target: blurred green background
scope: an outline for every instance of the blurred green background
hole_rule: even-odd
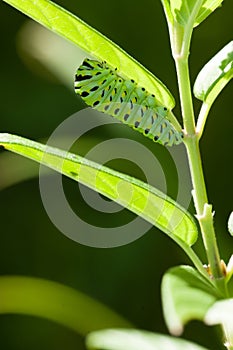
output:
[[[11,162],[2,152],[0,156],[0,188],[1,229],[0,242],[0,274],[32,276],[56,281],[75,288],[104,303],[135,324],[135,327],[163,333],[167,332],[163,319],[160,302],[160,284],[162,275],[169,267],[188,262],[186,256],[170,239],[154,228],[141,238],[134,242],[125,246],[109,249],[99,249],[83,246],[70,240],[57,230],[50,221],[43,207],[39,192],[38,177],[14,184],[14,180],[27,169],[23,159],[15,156]],[[73,91],[73,73],[62,77],[49,67],[42,64],[40,58],[29,56],[30,47],[40,45],[33,39],[31,30],[21,31],[28,19],[17,11],[0,1],[1,79],[0,90],[1,96],[1,130],[37,140],[47,138],[59,124],[69,116],[85,106]],[[117,0],[117,2],[101,1],[78,2],[64,0],[59,3],[116,42],[160,78],[170,89],[178,102],[175,71],[170,52],[167,29],[160,0],[130,1]],[[210,201],[214,204],[216,226],[222,258],[228,260],[232,251],[232,242],[226,228],[227,218],[233,207],[231,190],[233,173],[232,144],[232,98],[233,86],[231,82],[217,100],[210,114],[205,134],[201,143],[204,166]],[[22,349],[84,349],[83,338],[70,330],[48,321],[27,316],[0,315],[0,348],[5,350]],[[192,83],[203,65],[219,50],[232,39],[233,27],[232,17],[233,9],[233,1],[225,0],[224,5],[195,30],[190,61]],[[113,137],[128,137],[141,142],[151,150],[160,161],[166,174],[168,193],[175,198],[177,191],[177,173],[167,151],[120,125],[115,129],[103,128],[91,134],[80,143],[78,153],[85,154],[93,145]],[[64,179],[65,189],[71,204],[79,214],[96,223],[106,226],[131,220],[134,216],[125,210],[118,214],[102,214],[89,208],[81,197],[76,183]],[[222,349],[215,331],[197,322],[191,322],[186,328],[184,337],[198,342],[212,349]],[[144,179],[143,173],[137,166],[125,161],[118,160],[108,165],[120,170]],[[70,65],[74,58],[61,52],[64,66]],[[197,243],[197,249],[204,260],[201,244]],[[179,116],[179,102],[174,112]],[[197,100],[195,110],[201,106]],[[59,48],[56,53],[59,57]]]

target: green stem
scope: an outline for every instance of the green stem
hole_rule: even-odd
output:
[[[195,122],[193,108],[192,97],[191,93],[189,71],[188,62],[188,58],[186,57],[180,56],[176,56],[175,58],[176,68],[178,80],[179,89],[181,105],[183,119],[185,131],[185,134],[192,135],[196,134],[195,133]]]
[[[183,241],[181,240],[176,236],[173,237],[174,240],[182,249],[187,255],[201,275],[212,284],[213,284],[213,281],[210,280],[207,272],[198,256],[196,254],[194,250]]]
[[[204,178],[200,153],[198,138],[196,133],[192,99],[188,62],[188,50],[181,55],[178,54],[174,56],[176,65],[179,88],[181,105],[185,132],[185,139],[184,141],[187,151],[190,169],[193,187],[193,192],[194,202],[197,214],[197,218],[199,222],[206,252],[211,272],[215,280],[216,279],[220,279],[224,276],[221,268],[220,259],[214,230],[212,213],[209,209],[212,207],[207,206],[208,201]]]
[[[208,204],[208,200],[206,190],[203,172],[199,147],[197,135],[186,138],[185,143],[188,156],[193,186],[193,196],[198,219],[200,226],[204,244],[211,272],[214,278],[218,279],[223,277],[223,272],[222,272],[220,259],[214,228],[213,221],[212,206]]]
[[[203,102],[198,118],[197,123],[196,132],[198,135],[198,139],[200,139],[203,133],[205,125],[207,118],[208,115],[211,107],[211,105],[210,105],[205,102]]]

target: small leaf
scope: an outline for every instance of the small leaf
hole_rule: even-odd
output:
[[[174,98],[164,84],[149,71],[117,45],[109,39],[87,24],[76,16],[51,1],[45,0],[3,0],[7,3],[16,8],[33,19],[56,33],[72,42],[94,57],[101,61],[106,61],[113,68],[117,68],[120,73],[128,79],[133,79],[141,86],[151,93],[155,95],[160,104],[165,106],[170,110],[174,107],[175,103]],[[78,67],[80,62],[76,62]]]
[[[223,327],[226,338],[226,342],[225,345],[228,349],[232,349],[233,345],[233,299],[229,299],[225,300],[217,301],[208,311],[206,315],[205,320],[206,324],[211,325],[221,324]]]
[[[200,24],[203,21],[213,12],[219,7],[220,7],[223,2],[223,0],[204,0],[200,10],[196,18],[195,25],[196,26]]]
[[[18,136],[7,134],[0,134],[0,145],[9,150],[24,156],[49,167],[87,186],[111,199],[139,215],[166,233],[179,244],[180,240],[186,245],[191,246],[196,241],[198,233],[195,222],[190,214],[182,207],[172,199],[153,187],[145,183],[134,178],[116,171],[71,153],[41,144]]]
[[[213,286],[199,274],[197,270],[189,266],[180,266],[169,269],[163,277],[161,289],[162,291],[162,297],[163,311],[166,323],[170,333],[174,335],[181,335],[185,324],[194,319],[199,320],[203,320],[210,306],[216,301],[217,297],[213,291]]]
[[[166,350],[207,350],[207,349],[188,341],[181,339],[174,338],[170,336],[161,335],[161,334],[152,333],[145,331],[134,330],[112,329],[108,329],[110,330],[99,331],[91,333],[87,336],[86,345],[89,350]]]
[[[193,0],[170,0],[170,7],[174,20],[181,25],[184,26],[191,22],[194,27],[200,24],[204,20],[218,7],[222,4],[223,0],[205,0],[201,1]],[[166,12],[169,13],[169,6],[166,0],[165,0],[166,6]]]
[[[209,106],[211,106],[216,98],[229,81],[233,78],[233,41],[231,41],[212,58],[202,69],[198,75],[195,82],[194,87],[194,95],[199,99],[205,102]]]
[[[228,220],[228,229],[229,233],[233,236],[233,212],[231,212],[231,213]]]
[[[18,276],[0,276],[0,314],[21,314],[45,318],[63,325],[84,336],[89,332],[96,330],[103,329],[107,327],[132,327],[128,321],[104,305],[88,296],[76,290],[56,282],[46,280],[37,278],[33,278]]]
[[[194,0],[170,0],[171,12],[172,10],[173,17],[175,21],[184,27],[185,27],[191,20],[193,24],[195,20],[195,15],[201,6],[200,1]]]

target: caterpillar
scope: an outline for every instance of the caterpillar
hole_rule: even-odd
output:
[[[154,95],[147,92],[145,88],[141,87],[133,80],[124,79],[117,74],[117,69],[111,69],[106,62],[100,62],[86,58],[76,72],[74,85],[76,94],[79,94],[86,104],[97,110],[110,115],[142,133],[147,137],[161,144],[170,146],[182,143],[183,133],[175,128],[166,117],[168,112],[167,108],[159,105]]]

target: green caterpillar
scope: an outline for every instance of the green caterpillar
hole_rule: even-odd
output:
[[[182,143],[183,134],[181,131],[177,131],[167,118],[167,108],[159,105],[154,95],[147,92],[144,87],[139,87],[134,80],[125,80],[116,73],[117,69],[113,70],[104,62],[100,62],[92,60],[86,58],[77,70],[75,77],[75,92],[80,95],[86,104],[97,110],[110,115],[142,133],[149,138],[164,145],[170,146]]]

